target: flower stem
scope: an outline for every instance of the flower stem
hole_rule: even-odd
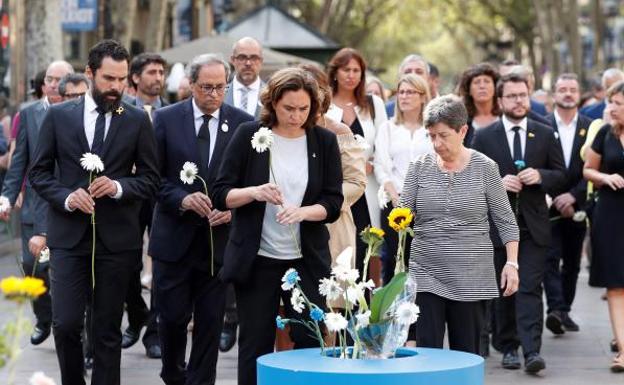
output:
[[[210,245],[211,265],[211,276],[214,276],[214,249],[213,242],[214,244],[213,236],[213,232],[212,227],[209,222]],[[206,181],[200,176],[198,174],[197,176],[203,184],[204,190],[206,196],[209,197]]]
[[[404,251],[406,239],[406,230],[400,230],[398,234],[398,245],[396,259],[396,264],[394,273],[395,275],[401,273],[405,271],[404,256]]]
[[[372,252],[372,244],[369,244],[365,255],[363,270],[362,278],[362,282],[366,282],[367,280],[367,275],[368,267]]]
[[[13,332],[13,338],[11,342],[10,355],[10,360],[8,364],[9,370],[8,380],[7,385],[13,385],[14,383],[15,371],[18,358],[21,354],[21,350],[19,346],[19,341],[23,327],[23,303],[20,301],[17,305],[18,307],[16,313],[15,328]]]
[[[96,229],[95,208],[91,215],[92,233],[92,248],[91,265],[92,287],[93,291],[95,287],[95,253],[96,233]],[[93,181],[93,171],[90,171],[89,180],[90,185]]]

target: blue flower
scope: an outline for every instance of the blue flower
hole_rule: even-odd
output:
[[[281,280],[283,283],[281,286],[282,290],[286,291],[291,290],[295,287],[297,281],[301,281],[298,272],[293,268],[289,268],[285,273]]]
[[[284,330],[288,321],[287,319],[283,319],[282,317],[278,315],[276,318],[276,325],[278,329],[283,330]]]
[[[514,160],[514,165],[515,165],[518,171],[523,170],[525,167],[526,169],[526,164],[524,160],[516,160],[515,162]]]
[[[310,315],[311,319],[317,322],[324,320],[325,316],[324,312],[319,308],[318,307],[314,307],[310,312]]]

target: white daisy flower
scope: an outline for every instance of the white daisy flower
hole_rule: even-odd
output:
[[[364,297],[364,292],[361,286],[359,284],[357,285],[348,287],[345,293],[345,300],[354,305],[356,305],[360,299]]]
[[[355,282],[359,277],[359,271],[356,269],[352,269],[349,267],[338,265],[332,269],[332,273],[338,281],[345,282]]]
[[[193,184],[198,173],[198,168],[196,164],[192,162],[185,162],[181,171],[180,172],[180,178],[183,183],[191,185]]]
[[[298,288],[294,288],[292,292],[291,300],[291,304],[293,308],[296,312],[301,314],[303,312],[305,305],[304,299],[302,294]]]
[[[364,137],[358,134],[356,134],[355,137],[356,142],[362,150],[366,151],[367,150],[371,147]]]
[[[338,299],[342,294],[343,290],[336,281],[332,278],[321,278],[319,286],[319,293],[330,301],[334,301]]]
[[[263,153],[267,150],[269,150],[273,142],[273,136],[272,132],[269,128],[265,127],[260,127],[258,131],[254,133],[251,142],[252,148],[259,153]]]
[[[98,173],[104,171],[104,165],[101,159],[98,155],[91,153],[85,153],[80,160],[81,165],[86,171]]]
[[[356,321],[356,327],[359,328],[367,327],[369,325],[370,321],[371,312],[372,311],[368,310],[367,311],[363,313],[359,313],[355,315]]]
[[[386,190],[385,189],[383,185],[379,188],[377,195],[378,200],[380,208],[384,209],[387,208],[391,200],[390,196]]]
[[[50,251],[48,247],[45,247],[40,253],[39,257],[38,259],[39,263],[45,263],[49,261],[50,255]]]
[[[0,213],[4,213],[10,211],[11,209],[11,205],[9,199],[5,196],[0,196]]]
[[[325,324],[330,332],[336,332],[342,330],[346,328],[348,324],[348,322],[345,317],[338,313],[330,313],[332,312],[326,314],[325,319]]]
[[[399,324],[406,325],[410,325],[417,321],[419,314],[419,307],[415,303],[409,302],[403,302],[398,308],[395,315],[396,319]]]
[[[587,216],[586,212],[584,211],[576,211],[573,216],[573,218],[572,218],[574,222],[583,222],[586,220]]]

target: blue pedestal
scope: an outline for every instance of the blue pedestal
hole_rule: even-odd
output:
[[[423,348],[402,348],[397,351],[397,355],[402,357],[389,359],[359,360],[343,359],[321,356],[319,349],[302,349],[273,353],[260,357],[257,362],[258,385],[319,385],[323,384],[358,385],[433,385],[483,385],[484,377],[484,360],[479,356],[467,353],[447,350]]]

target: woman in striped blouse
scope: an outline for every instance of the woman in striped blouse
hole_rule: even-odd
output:
[[[517,290],[519,281],[517,260],[519,231],[495,162],[478,152],[465,148],[462,143],[467,131],[467,111],[459,97],[449,95],[435,99],[425,108],[424,124],[429,133],[435,152],[421,156],[410,164],[401,195],[400,206],[410,208],[415,214],[413,227],[415,235],[411,245],[409,272],[418,285],[417,303],[421,310],[421,315],[410,338],[415,337],[418,346],[442,348],[445,330],[448,326],[450,349],[479,353],[479,339],[484,319],[485,300],[500,296],[493,261],[493,247],[490,239],[488,216],[495,225],[507,249],[507,263],[500,278],[500,287],[503,295],[510,296]]]

